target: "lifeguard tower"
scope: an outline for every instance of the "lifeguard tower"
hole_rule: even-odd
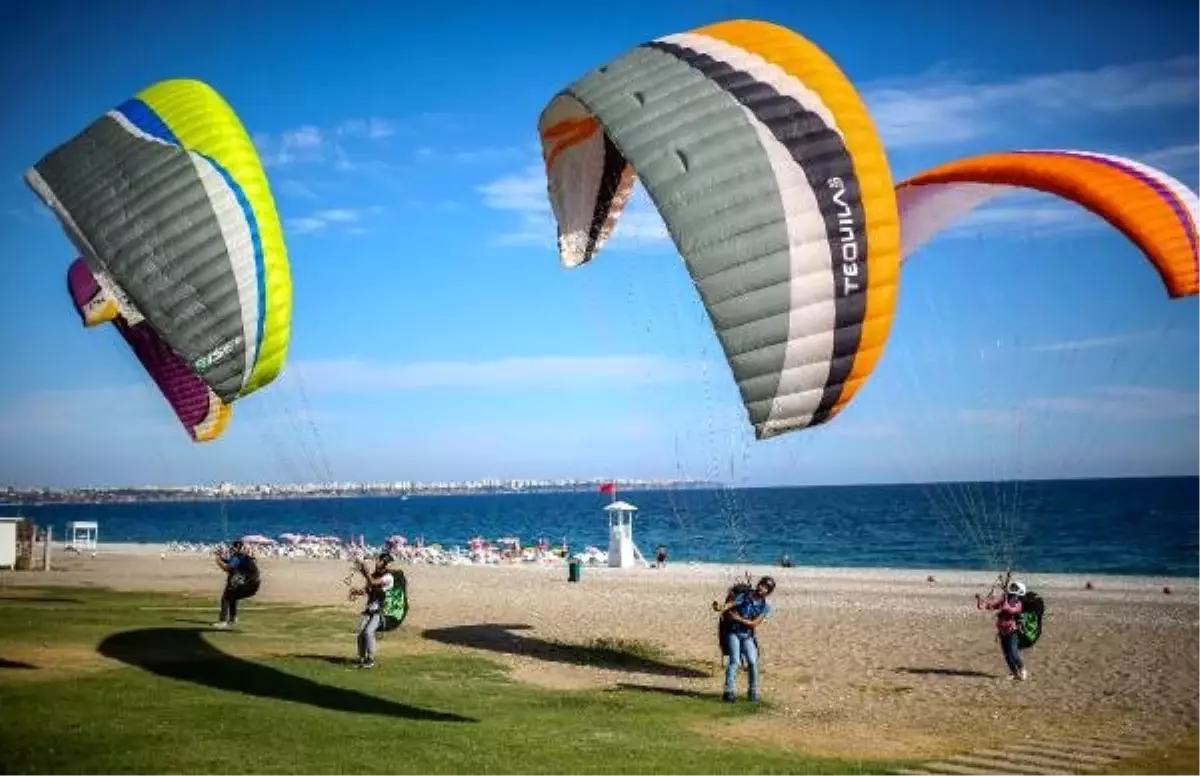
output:
[[[637,560],[648,567],[648,563],[634,544],[632,536],[633,517],[638,507],[626,502],[615,500],[603,508],[609,515],[609,533],[608,566],[614,568],[633,568]]]
[[[98,523],[94,521],[68,521],[67,526],[67,547],[80,551],[85,550],[96,550],[98,535]]]

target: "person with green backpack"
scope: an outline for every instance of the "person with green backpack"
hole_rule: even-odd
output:
[[[408,607],[407,594],[407,582],[403,571],[390,569],[390,564],[395,560],[389,553],[383,552],[377,557],[372,571],[368,571],[364,561],[358,561],[357,569],[364,577],[365,583],[362,588],[355,588],[350,591],[351,599],[366,595],[367,600],[358,629],[358,655],[360,668],[374,668],[377,644],[376,634],[396,629],[406,616]]]
[[[976,595],[976,608],[997,611],[996,624],[999,640],[1009,673],[1009,678],[1024,681],[1028,680],[1028,672],[1023,660],[1022,649],[1030,647],[1040,638],[1044,606],[1039,595],[1028,591],[1023,582],[1012,580],[1006,583],[1002,597],[996,598],[989,594],[986,598]]]

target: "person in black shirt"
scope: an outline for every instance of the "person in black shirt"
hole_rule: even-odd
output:
[[[228,555],[222,555],[219,549],[216,553],[216,563],[227,575],[225,587],[221,599],[220,619],[213,626],[220,628],[227,628],[237,623],[238,601],[253,597],[259,590],[261,580],[256,561],[246,549],[244,544],[239,540],[232,543]]]

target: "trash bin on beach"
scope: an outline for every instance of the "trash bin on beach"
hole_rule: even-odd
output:
[[[582,561],[577,558],[571,558],[568,563],[568,582],[581,582]]]

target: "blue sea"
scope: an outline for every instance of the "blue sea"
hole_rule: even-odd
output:
[[[865,486],[620,492],[620,498],[637,506],[633,538],[647,557],[658,543],[667,546],[672,561],[775,563],[786,555],[798,566],[994,569],[1006,565],[1009,557],[1021,571],[1198,576],[1199,477],[1167,478]],[[38,505],[5,508],[61,530],[69,520],[99,520],[101,542],[216,541],[253,533],[275,536],[290,531],[347,537],[361,535],[376,545],[394,533],[448,546],[464,545],[473,537],[517,536],[526,544],[543,537],[556,545],[566,539],[574,553],[589,545],[607,549],[606,495],[569,493],[397,497]]]

